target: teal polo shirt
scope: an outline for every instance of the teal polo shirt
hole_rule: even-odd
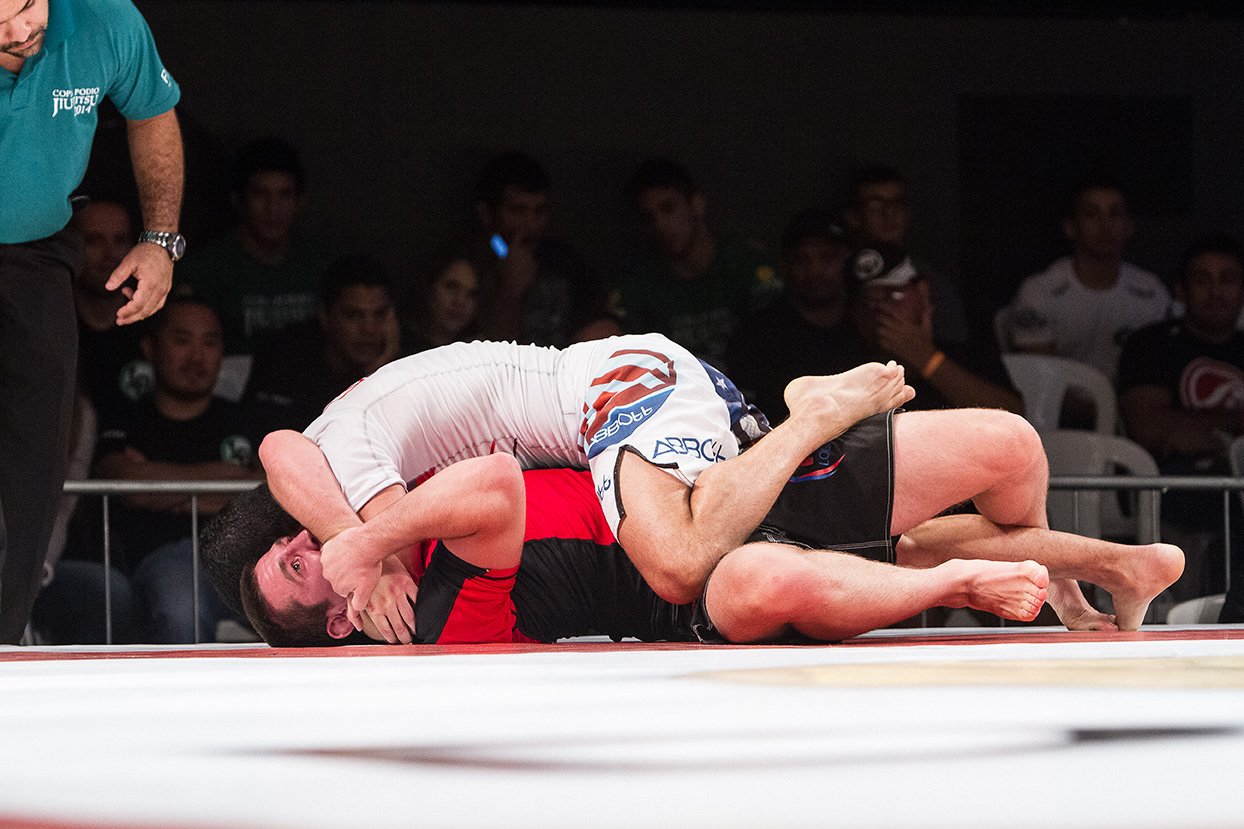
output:
[[[144,120],[171,110],[179,98],[179,87],[161,64],[149,27],[130,0],[49,0],[49,16],[44,47],[24,63],[19,75],[0,67],[0,243],[19,243],[45,238],[63,229],[72,214],[68,198],[84,177],[97,122],[97,105],[106,94],[127,120]]]

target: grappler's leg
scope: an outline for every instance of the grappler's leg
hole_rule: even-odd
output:
[[[1048,531],[1044,500],[1050,477],[1040,437],[1025,419],[1008,412],[989,410],[957,410],[934,412],[905,412],[894,415],[894,508],[893,533],[907,536],[913,528],[958,503],[971,499],[984,519],[996,529],[1033,528]],[[1015,561],[1033,558],[1050,567],[1049,601],[1062,623],[1074,630],[1136,630],[1150,601],[1183,571],[1183,552],[1171,545],[1154,545],[1145,557],[1117,563],[1140,568],[1125,579],[1107,573],[1102,557],[1114,564],[1120,550],[1137,550],[1120,544],[1107,549],[1093,538],[1088,545],[1079,544],[1080,535],[999,535],[993,540],[1010,539],[1014,549],[982,544],[970,556],[966,548],[949,546],[917,566],[930,566],[951,558],[977,558]],[[1116,595],[1117,620],[1092,608],[1075,579],[1086,579]],[[923,549],[930,550],[932,538],[939,544],[953,544],[965,527],[964,523],[942,525],[947,532],[928,533],[908,539],[908,556],[913,538],[924,538]],[[1072,559],[1052,561],[1044,541],[1051,541]],[[1086,563],[1093,554],[1100,565],[1095,570]],[[982,523],[976,532],[986,533]]]
[[[912,569],[868,560],[848,554],[764,542],[748,544],[727,554],[713,572],[704,597],[705,610],[719,633],[735,643],[771,641],[792,629],[814,639],[837,641],[901,621],[933,606],[970,607],[1015,620],[1032,621],[1044,602],[1049,578],[1045,567],[1035,562],[947,561],[928,569]]]
[[[834,376],[801,378],[788,386],[786,397],[792,416],[750,449],[736,457],[713,464],[698,475],[692,488],[636,453],[624,451],[620,454],[617,479],[624,516],[617,531],[618,540],[656,593],[672,603],[689,603],[702,595],[708,574],[723,556],[743,544],[760,523],[795,469],[811,452],[866,417],[899,406],[911,398],[912,390],[904,384],[902,367],[872,363]]]
[[[1183,570],[1183,552],[1170,544],[1126,545],[1035,527],[1000,527],[980,515],[952,515],[933,519],[905,533],[895,549],[898,565],[919,568],[936,567],[951,559],[1010,561],[1037,560],[1047,567],[1052,580],[1085,580],[1110,592],[1116,609],[1113,617],[1100,613],[1086,604],[1081,608],[1070,602],[1061,607],[1054,605],[1053,589],[1049,598],[1064,625],[1073,630],[1114,629],[1137,630],[1152,599],[1176,580]]]

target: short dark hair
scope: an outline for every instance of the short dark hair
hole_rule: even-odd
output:
[[[103,192],[91,196],[80,203],[74,202],[75,208],[67,227],[77,230],[81,222],[82,209],[97,204],[109,204],[117,206],[123,210],[131,228],[138,227],[137,219],[138,213],[132,200],[127,200],[108,192]]]
[[[518,151],[511,151],[493,157],[486,162],[477,181],[476,192],[477,201],[483,201],[493,207],[499,205],[507,189],[513,188],[530,193],[541,193],[549,190],[549,178],[541,164],[529,154]]]
[[[631,200],[636,203],[643,194],[653,189],[664,188],[674,189],[688,199],[697,194],[699,189],[687,169],[673,160],[661,156],[645,159],[638,167],[631,178],[630,191]]]
[[[848,246],[844,231],[831,211],[820,209],[809,209],[796,214],[788,223],[783,231],[780,243],[780,252],[783,257],[789,256],[798,247],[809,239],[817,239],[840,245]]]
[[[1181,262],[1177,281],[1182,282],[1186,280],[1192,260],[1201,255],[1211,253],[1232,257],[1244,266],[1244,251],[1234,238],[1226,234],[1207,234],[1193,239],[1186,251]]]
[[[1090,190],[1114,190],[1122,195],[1125,203],[1130,203],[1128,191],[1120,178],[1107,171],[1093,171],[1076,178],[1067,192],[1067,196],[1064,206],[1064,218],[1074,217],[1082,196]]]
[[[254,489],[234,497],[208,523],[200,536],[200,554],[209,578],[226,604],[236,612],[244,611],[241,593],[241,578],[246,565],[252,567],[278,539],[295,535],[302,530],[302,526],[279,505],[265,482]]]
[[[267,136],[250,141],[238,152],[233,165],[231,177],[231,191],[240,194],[245,191],[254,175],[265,172],[277,172],[290,174],[295,180],[297,190],[301,195],[305,187],[305,173],[299,154],[292,144],[281,138],[274,136]]]
[[[326,308],[331,308],[338,300],[346,288],[356,286],[383,287],[392,299],[393,293],[392,281],[387,269],[377,259],[361,254],[349,254],[334,261],[325,270],[321,278],[320,291],[321,304]]]
[[[211,310],[220,323],[220,313],[216,306],[203,297],[190,293],[169,297],[161,308],[150,317],[145,333],[152,335],[158,335],[167,325],[173,309],[188,306],[202,306]]]
[[[855,206],[860,206],[861,200],[861,192],[865,186],[881,184],[896,183],[906,186],[907,182],[906,177],[894,167],[878,163],[869,163],[857,167],[851,179],[850,203]]]

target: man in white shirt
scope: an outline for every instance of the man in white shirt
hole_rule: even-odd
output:
[[[1123,261],[1123,249],[1135,231],[1123,192],[1117,184],[1097,178],[1084,180],[1076,189],[1062,228],[1072,247],[1071,255],[1058,259],[1045,270],[1024,280],[1005,314],[1009,348],[1022,352],[1047,353],[1078,360],[1096,367],[1108,377],[1114,378],[1124,341],[1132,331],[1166,318],[1171,301],[1169,292],[1156,275]]]

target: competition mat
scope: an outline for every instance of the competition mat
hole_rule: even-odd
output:
[[[1072,633],[1051,628],[889,629],[826,647],[715,647],[578,640],[551,646],[366,647],[286,651],[246,645],[158,647],[0,648],[0,827],[584,827],[682,826],[1244,827],[1239,781],[1244,764],[1244,626],[1154,627],[1130,634]]]

